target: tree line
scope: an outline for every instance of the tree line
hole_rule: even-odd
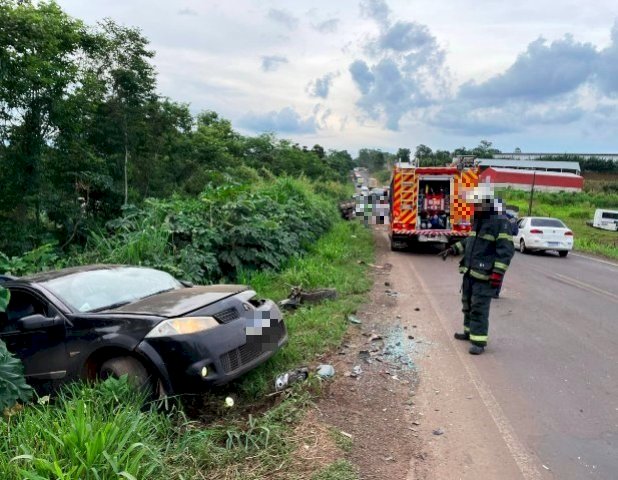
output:
[[[2,190],[0,209],[0,252],[17,253],[53,240],[61,246],[81,241],[89,230],[120,214],[123,205],[138,204],[148,197],[164,198],[176,194],[190,196],[201,192],[209,185],[216,185],[244,173],[250,177],[257,171],[261,175],[303,175],[311,179],[342,180],[353,166],[353,160],[347,151],[326,151],[319,145],[309,148],[266,134],[252,137],[239,134],[226,119],[211,110],[193,116],[187,105],[158,95],[156,72],[151,62],[154,54],[139,29],[119,25],[109,18],[91,27],[68,15],[54,1],[2,0],[0,4],[0,183]]]

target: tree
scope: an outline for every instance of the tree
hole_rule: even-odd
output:
[[[415,158],[419,160],[422,159],[427,158],[431,158],[433,153],[431,148],[423,144],[421,144],[416,147],[415,154]]]
[[[56,3],[6,0],[0,2],[0,141],[2,148],[0,155],[0,179],[5,213],[8,217],[13,235],[22,236],[28,230],[32,235],[32,230],[24,225],[34,216],[36,228],[34,239],[41,228],[43,181],[43,164],[56,134],[64,112],[64,106],[79,87],[79,60],[90,48],[90,38],[81,21],[73,19],[63,12]]]
[[[399,148],[397,152],[396,157],[397,161],[405,163],[409,163],[410,161],[410,156],[411,152],[410,149],[406,148]]]
[[[369,149],[365,148],[359,150],[359,154],[357,159],[357,163],[361,166],[365,167],[371,171],[378,171],[384,169],[386,162],[385,154],[381,151],[376,149]]]

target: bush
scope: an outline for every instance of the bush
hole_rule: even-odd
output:
[[[148,200],[142,208],[132,207],[126,208],[123,217],[108,224],[108,231],[93,234],[84,253],[77,258],[78,263],[114,263],[147,265],[165,270],[178,277],[198,283],[210,283],[221,279],[235,280],[239,271],[274,270],[280,269],[290,257],[301,254],[327,230],[338,216],[334,203],[323,195],[317,195],[307,181],[281,178],[269,184],[263,183],[248,185],[230,184],[206,189],[198,199],[173,198],[168,200]],[[341,191],[332,184],[324,188],[330,198],[341,196]]]

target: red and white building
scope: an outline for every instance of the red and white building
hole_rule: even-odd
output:
[[[583,190],[584,180],[582,176],[572,173],[553,172],[536,170],[531,170],[511,168],[505,168],[487,167],[482,172],[480,176],[480,181],[490,181],[493,185],[495,189],[506,188],[510,188],[529,191],[534,183],[534,191],[565,191],[578,192]]]

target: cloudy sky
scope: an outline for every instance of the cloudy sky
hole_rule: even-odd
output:
[[[401,146],[413,149],[420,143],[448,150],[461,146],[474,146],[486,138],[503,151],[511,151],[594,152],[618,151],[618,3],[614,0],[520,0],[514,3],[495,0],[226,0],[59,0],[65,11],[92,24],[107,16],[120,23],[140,27],[156,52],[160,94],[191,105],[193,112],[210,109],[231,120],[237,129],[248,134],[270,131],[310,146],[318,142],[326,148],[356,150],[365,147],[394,151]]]

